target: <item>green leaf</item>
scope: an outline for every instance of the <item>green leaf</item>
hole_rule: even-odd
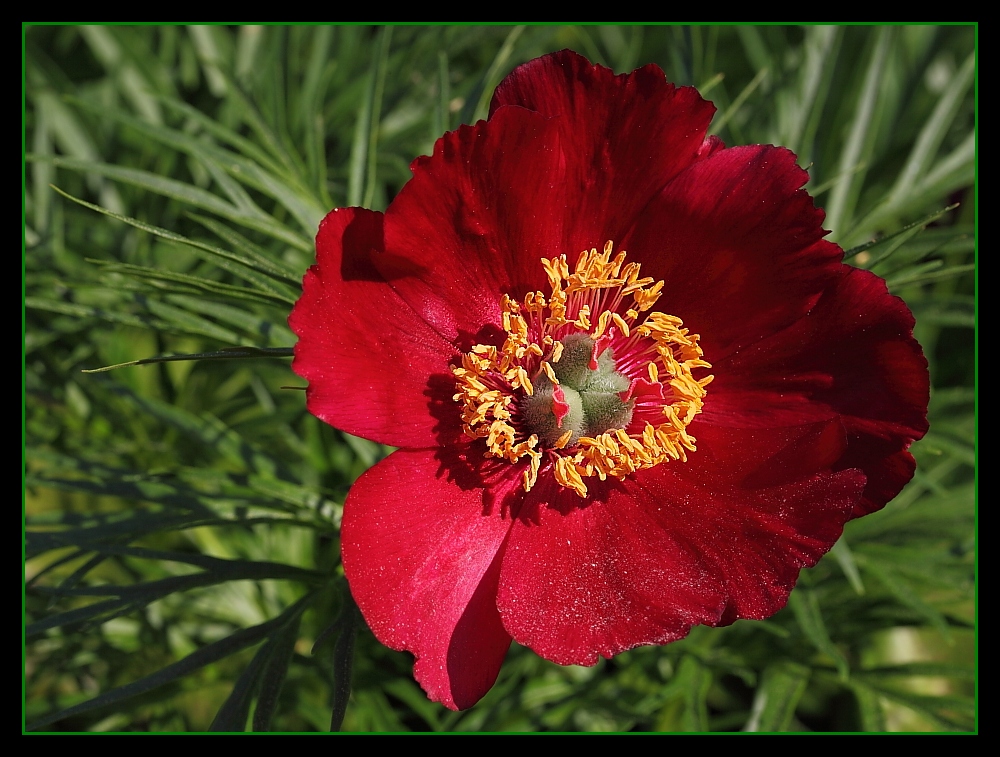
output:
[[[943,270],[935,270],[943,266],[943,261],[931,261],[931,262],[918,266],[902,274],[886,279],[888,285],[891,292],[898,292],[902,287],[928,283],[934,281],[951,278],[966,273],[976,271],[976,264],[958,265],[948,267]]]
[[[945,639],[951,639],[949,625],[942,614],[932,606],[923,600],[906,579],[893,569],[885,561],[877,560],[867,557],[861,564],[864,570],[879,580],[901,603],[917,612],[939,631]]]
[[[765,79],[768,73],[768,68],[760,69],[754,78],[740,93],[726,110],[714,119],[709,130],[710,135],[718,134],[736,114],[750,96]]]
[[[289,264],[267,252],[224,224],[214,219],[194,213],[188,213],[189,217],[198,222],[215,233],[246,258],[271,272],[272,276],[276,279],[282,278],[298,289],[301,288],[303,273],[301,269]]]
[[[186,294],[199,293],[218,298],[226,298],[258,304],[284,306],[293,305],[297,299],[291,295],[276,295],[258,290],[227,284],[202,277],[167,271],[161,269],[90,259],[86,261],[101,266],[105,272],[121,274],[149,282],[156,288],[165,292]]]
[[[797,587],[789,597],[789,604],[802,632],[819,651],[832,659],[837,668],[841,680],[846,681],[849,675],[849,666],[846,659],[831,639],[822,615],[817,597],[814,592],[803,587]]]
[[[905,243],[924,230],[927,225],[937,220],[959,206],[951,205],[933,213],[894,232],[872,240],[845,251],[844,260],[849,259],[862,252],[869,251],[877,247],[881,248],[879,252],[865,261],[865,267],[870,268],[891,255]]]
[[[471,116],[471,123],[485,119],[488,114],[489,105],[496,87],[500,82],[516,44],[525,29],[524,25],[519,25],[512,28],[477,86],[479,96]]]
[[[351,694],[355,644],[359,621],[359,613],[349,591],[343,591],[345,605],[341,611],[340,624],[340,631],[333,653],[333,702],[330,727],[331,732],[339,731],[343,721]]]
[[[51,713],[29,724],[27,730],[37,730],[55,722],[96,709],[119,704],[131,698],[155,689],[214,662],[234,654],[266,637],[286,622],[285,615],[294,608],[289,608],[282,616],[250,628],[238,630],[228,637],[204,646],[181,660],[129,684],[105,692],[90,700],[68,708]]]
[[[384,27],[380,29],[375,53],[372,58],[366,94],[358,115],[351,152],[348,186],[348,205],[370,207],[374,194],[378,133],[391,36],[393,27]]]
[[[830,553],[837,561],[856,594],[861,595],[865,595],[865,588],[855,561],[846,539],[842,537],[834,545]]]
[[[270,652],[264,671],[260,678],[258,698],[251,726],[255,732],[270,731],[272,719],[277,707],[278,699],[289,669],[298,637],[298,631],[302,614],[298,614],[293,623],[288,624],[268,642]]]
[[[280,277],[284,274],[280,268],[262,265],[260,261],[251,260],[231,252],[204,243],[189,239],[177,233],[128,217],[113,212],[107,209],[72,196],[54,186],[55,191],[74,202],[104,215],[111,217],[159,237],[192,249],[202,257],[215,263],[224,269],[258,286],[263,291],[279,295],[283,293],[270,282],[272,278]]]
[[[952,125],[963,101],[964,96],[972,83],[975,70],[975,54],[970,54],[950,82],[943,89],[941,97],[934,111],[924,125],[903,169],[899,174],[895,185],[891,191],[887,200],[890,205],[901,205],[905,201],[905,197],[912,189],[929,171],[933,160],[948,131]]]
[[[661,708],[657,716],[656,730],[663,731],[704,732],[708,730],[708,713],[707,698],[712,682],[711,671],[696,657],[690,654],[684,656],[680,662],[675,675],[663,693],[665,703]]]
[[[212,352],[191,354],[156,356],[99,368],[83,370],[82,373],[98,373],[126,367],[167,362],[187,361],[277,358],[292,357],[294,348],[275,348],[235,347]]]
[[[210,727],[209,731],[238,732],[245,731],[250,707],[255,695],[260,692],[257,709],[254,714],[253,731],[268,731],[284,678],[287,672],[297,635],[302,612],[308,605],[303,601],[296,604],[297,612],[286,618],[286,624],[274,632],[262,646],[237,680],[229,696],[216,715]],[[265,710],[260,709],[263,701]]]
[[[873,127],[878,122],[880,110],[879,95],[880,84],[884,77],[889,50],[893,39],[893,30],[886,27],[879,27],[876,32],[876,39],[862,86],[858,96],[853,121],[850,126],[849,134],[841,155],[839,170],[841,178],[833,188],[828,202],[825,227],[833,229],[835,235],[840,235],[853,217],[862,181],[866,175],[866,170],[854,171],[855,167],[863,163],[868,163],[873,145],[876,131]]]
[[[791,723],[797,706],[806,690],[810,672],[807,667],[788,661],[772,664],[765,670],[762,682],[756,692],[750,719],[744,727],[743,731],[760,732],[775,732],[786,731]]]
[[[854,695],[862,725],[862,730],[866,732],[883,732],[887,730],[884,710],[878,693],[869,687],[855,680],[851,682],[851,690]]]

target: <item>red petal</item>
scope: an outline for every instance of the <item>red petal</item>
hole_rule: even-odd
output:
[[[847,433],[848,447],[833,468],[861,468],[870,481],[855,516],[878,509],[894,496],[912,476],[914,464],[906,448],[925,433],[929,383],[926,360],[912,335],[913,319],[902,300],[889,295],[884,282],[873,274],[844,266],[843,275],[832,283],[809,315],[785,329],[732,356],[712,363],[716,379],[711,385],[703,419],[707,423],[747,427],[766,427],[839,417]]]
[[[386,254],[375,261],[381,273],[402,298],[444,337],[467,350],[484,324],[500,324],[500,304],[504,293],[517,299],[546,285],[540,257],[559,253],[563,219],[556,209],[562,206],[560,137],[553,125],[537,114],[512,108],[489,123],[481,122],[444,135],[436,144],[433,156],[413,161],[413,179],[405,185],[386,213]]]
[[[808,313],[827,284],[840,274],[842,253],[839,247],[823,240],[823,212],[815,208],[810,197],[800,188],[808,178],[789,151],[769,145],[724,149],[691,166],[669,184],[639,217],[635,227],[619,246],[628,249],[630,259],[643,263],[642,274],[666,280],[668,295],[658,305],[682,319],[691,332],[700,334],[706,357],[712,363],[775,332]]]
[[[416,657],[414,675],[431,698],[453,709],[470,707],[493,686],[511,639],[501,624],[496,598],[502,551],[510,526],[507,506],[495,501],[516,486],[516,480],[491,486],[459,461],[448,466],[448,474],[437,474],[442,465],[434,450],[399,450],[365,473],[353,486],[345,503],[342,531],[343,563],[355,600],[376,637],[390,648],[412,651]]]
[[[565,152],[565,174],[558,177],[562,210],[570,221],[562,247],[551,250],[550,254],[566,253],[573,263],[578,252],[596,246],[599,250],[608,238],[617,242],[649,200],[673,177],[697,160],[715,108],[692,88],[677,88],[666,81],[662,70],[653,64],[617,77],[608,67],[596,66],[572,51],[566,50],[530,61],[514,70],[497,88],[491,104],[491,122],[508,106],[520,106],[553,118],[560,131]]]
[[[432,417],[432,401],[446,400],[451,406],[454,381],[448,367],[458,351],[438,335],[387,286],[370,261],[382,248],[382,214],[350,208],[331,211],[321,224],[317,238],[317,263],[304,276],[303,293],[289,317],[289,325],[299,337],[292,369],[308,381],[307,407],[314,415],[344,431],[395,446],[428,446],[438,443],[439,421]],[[445,417],[457,428],[457,412]]]
[[[780,471],[782,459],[792,447],[815,447],[814,464],[843,446],[842,434],[838,444],[822,426],[791,430],[775,436],[742,431],[741,446],[717,437],[719,457],[706,450],[703,475],[681,463],[669,463],[597,489],[583,506],[575,496],[551,484],[528,495],[538,509],[514,523],[503,560],[498,603],[506,628],[519,643],[560,664],[594,664],[599,655],[608,657],[641,644],[662,644],[685,636],[693,624],[722,625],[738,618],[766,618],[783,606],[801,568],[814,564],[839,536],[864,483],[858,471],[812,474],[795,480],[802,471]],[[752,461],[724,469],[719,463],[742,456]],[[755,458],[753,445],[768,451],[769,459]]]

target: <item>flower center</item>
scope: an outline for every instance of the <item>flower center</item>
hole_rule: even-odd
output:
[[[535,484],[545,455],[551,460],[554,480],[583,497],[587,492],[585,477],[622,477],[669,460],[686,460],[686,451],[695,451],[695,440],[685,429],[701,409],[711,375],[696,379],[693,370],[712,367],[703,358],[697,335],[689,334],[678,317],[650,311],[660,296],[664,282],[639,277],[640,264],[626,263],[624,250],[611,259],[613,245],[609,240],[600,254],[596,249],[582,252],[572,274],[564,256],[542,260],[552,291],[548,299],[540,292],[527,293],[522,304],[505,295],[502,304],[502,325],[508,337],[501,347],[479,344],[463,356],[461,366],[453,366],[464,431],[472,439],[485,439],[487,455],[514,463],[526,457],[530,460],[522,479],[526,492]]]

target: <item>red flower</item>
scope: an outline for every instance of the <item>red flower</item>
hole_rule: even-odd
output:
[[[875,275],[842,264],[842,249],[823,239],[823,214],[801,188],[808,177],[784,148],[758,145],[728,149],[705,133],[715,108],[690,88],[675,88],[653,64],[621,77],[566,50],[530,62],[513,71],[494,94],[489,120],[445,134],[412,168],[414,175],[384,214],[353,208],[334,210],[320,225],[317,256],[289,322],[299,337],[293,369],[308,381],[307,408],[343,431],[402,448],[361,476],[346,499],[342,533],[343,563],[355,598],[374,634],[386,645],[415,653],[415,676],[432,698],[456,709],[473,705],[493,684],[512,637],[557,664],[590,664],[638,645],[667,643],[684,637],[693,625],[766,618],[783,606],[801,568],[815,564],[841,534],[844,522],[881,508],[911,477],[915,463],[906,448],[927,429],[928,374],[908,310]]]

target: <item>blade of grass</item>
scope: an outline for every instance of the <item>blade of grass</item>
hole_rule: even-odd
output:
[[[779,732],[786,731],[790,725],[799,702],[806,690],[811,671],[806,667],[789,661],[769,665],[766,669],[761,684],[756,691],[750,718],[742,730],[749,732]]]
[[[526,27],[521,25],[511,29],[480,82],[481,88],[477,85],[479,96],[475,106],[471,113],[471,123],[487,118],[489,105],[496,87],[500,82],[504,70],[514,50],[515,45]]]
[[[270,731],[272,719],[277,707],[278,699],[289,669],[298,637],[298,631],[301,618],[301,612],[293,622],[285,626],[268,644],[272,648],[260,681],[258,698],[253,717],[252,727],[255,732]]]
[[[865,594],[865,587],[861,577],[855,560],[845,538],[841,537],[835,544],[829,553],[835,558],[856,594],[860,596]]]
[[[167,271],[162,269],[86,258],[87,262],[100,266],[105,272],[121,274],[150,284],[166,293],[187,294],[205,293],[213,296],[258,304],[286,307],[295,304],[296,298],[290,295],[284,296],[273,295],[254,289],[227,284],[202,277]]]
[[[272,284],[270,278],[282,277],[283,273],[280,268],[265,265],[260,261],[249,259],[235,253],[185,237],[176,233],[127,216],[120,215],[100,206],[72,196],[57,187],[52,187],[55,191],[73,202],[147,232],[153,235],[195,250],[200,256],[215,263],[224,269],[256,285],[264,291],[280,295],[281,291]]]
[[[828,204],[825,226],[833,230],[834,237],[843,234],[853,216],[861,184],[867,171],[853,171],[854,167],[862,163],[868,163],[875,134],[875,125],[879,111],[879,89],[887,64],[888,55],[893,38],[891,29],[880,27],[876,34],[876,40],[862,87],[858,97],[855,113],[846,143],[841,153],[839,172],[842,178],[833,188]]]
[[[349,591],[345,587],[343,594],[345,604],[341,613],[340,633],[334,647],[333,658],[333,697],[330,728],[331,733],[339,731],[345,715],[352,688],[354,650],[359,621],[357,608]]]
[[[294,605],[278,617],[253,627],[239,630],[225,638],[202,647],[183,659],[129,684],[113,689],[87,701],[42,717],[27,726],[27,730],[35,730],[67,718],[107,706],[119,704],[128,699],[155,689],[214,662],[218,661],[260,641],[284,624],[288,613],[298,611]]]
[[[975,264],[951,266],[943,270],[935,270],[943,265],[943,261],[931,261],[928,263],[918,267],[910,272],[887,280],[890,292],[896,293],[903,287],[943,280],[964,274],[973,272],[977,269]]]
[[[769,70],[765,68],[760,70],[750,83],[746,86],[723,113],[713,120],[708,133],[712,135],[718,134],[738,111],[753,92],[763,82]]]
[[[788,602],[799,625],[806,638],[822,653],[828,656],[835,664],[841,680],[846,681],[849,675],[849,667],[846,659],[831,639],[822,615],[817,597],[814,592],[802,586],[792,591]]]
[[[152,364],[164,362],[185,361],[216,360],[274,358],[293,357],[293,348],[273,348],[237,347],[235,348],[227,348],[213,352],[189,354],[157,356],[94,369],[84,369],[82,373],[96,373],[109,371],[124,367]]]
[[[264,677],[275,662],[276,654],[281,656],[285,664],[281,671],[281,678],[278,682],[279,690],[290,658],[289,638],[293,647],[297,635],[301,613],[306,608],[306,604],[301,604],[299,610],[260,647],[249,664],[237,680],[229,696],[218,711],[209,728],[210,732],[243,732],[246,728],[250,706],[256,693],[263,690]],[[255,711],[253,731],[266,730],[266,726],[262,728],[257,728],[257,714]],[[277,692],[271,692],[274,694],[271,711],[272,715]]]
[[[934,111],[924,125],[903,169],[899,174],[896,182],[889,194],[888,203],[892,205],[900,205],[906,196],[919,181],[930,169],[931,163],[947,133],[952,125],[961,105],[965,94],[972,83],[975,70],[975,54],[968,57],[949,83],[943,90],[941,97]]]
[[[348,204],[352,206],[369,206],[374,195],[378,133],[383,92],[388,61],[392,27],[382,27],[379,31],[369,71],[369,77],[365,97],[358,115],[351,152],[348,182]]]

